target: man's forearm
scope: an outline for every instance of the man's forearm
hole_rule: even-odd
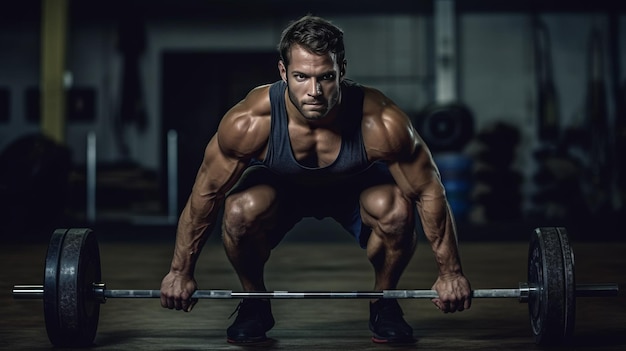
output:
[[[423,200],[418,207],[423,227],[425,234],[431,245],[439,270],[440,275],[458,274],[462,272],[460,257],[457,244],[456,229],[453,216],[445,198],[442,196],[427,200]]]
[[[175,249],[171,265],[171,270],[182,274],[193,275],[194,270],[201,251],[210,234],[214,228],[216,220],[217,208],[217,202],[215,199],[209,200],[197,200],[192,196],[183,210],[179,219],[177,229]]]

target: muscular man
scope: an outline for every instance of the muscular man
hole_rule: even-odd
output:
[[[255,88],[223,117],[217,132],[208,144],[189,199],[180,216],[171,268],[161,284],[161,305],[166,308],[190,311],[196,302],[191,296],[197,287],[193,272],[201,250],[216,222],[219,209],[223,207],[223,240],[226,253],[238,276],[244,291],[265,291],[264,268],[272,250],[292,227],[304,217],[333,218],[355,237],[373,266],[376,291],[395,289],[415,250],[415,213],[419,214],[425,234],[431,244],[439,270],[433,289],[439,294],[432,302],[443,312],[463,311],[471,305],[470,284],[463,274],[457,243],[454,221],[437,168],[427,147],[414,129],[408,117],[388,98],[379,91],[347,80],[342,29],[319,17],[305,16],[289,25],[283,32],[279,46],[280,58],[278,65],[281,81]],[[243,299],[239,305],[237,317],[227,331],[227,341],[235,343],[262,342],[274,324],[269,300]],[[403,318],[403,313],[397,301],[391,298],[370,302],[370,327],[375,343],[413,341],[413,331]]]

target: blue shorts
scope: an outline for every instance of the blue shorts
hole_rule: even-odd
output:
[[[248,167],[244,172],[242,176],[227,195],[239,192],[256,185],[266,184],[271,186],[277,190],[279,201],[278,215],[280,219],[274,230],[283,234],[290,230],[297,222],[306,217],[321,219],[328,217],[333,218],[357,240],[362,248],[366,247],[367,241],[372,229],[364,226],[361,219],[359,198],[362,191],[373,186],[383,184],[395,184],[386,164],[377,161],[372,166],[357,175],[329,185],[305,185],[294,182],[273,172],[263,164],[255,164]]]

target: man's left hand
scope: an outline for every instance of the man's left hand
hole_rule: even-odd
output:
[[[470,308],[471,304],[471,289],[470,284],[466,277],[461,274],[449,276],[439,276],[432,288],[432,289],[437,291],[439,297],[431,300],[438,309],[445,313],[453,313],[457,311],[463,311]]]

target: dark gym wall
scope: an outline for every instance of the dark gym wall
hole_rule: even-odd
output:
[[[74,163],[80,165],[85,163],[85,139],[87,132],[94,130],[98,137],[98,161],[115,162],[121,159],[115,138],[121,133],[128,139],[130,160],[155,173],[162,173],[166,130],[175,126],[185,129],[181,120],[196,114],[191,120],[199,134],[192,136],[181,130],[181,148],[189,148],[181,156],[181,160],[190,164],[179,167],[181,174],[179,206],[184,203],[199,163],[202,150],[225,108],[242,97],[239,93],[219,98],[203,107],[192,105],[205,103],[204,96],[225,93],[206,87],[197,93],[198,101],[184,100],[174,88],[164,93],[173,78],[176,87],[194,78],[196,71],[164,78],[167,53],[273,53],[282,28],[289,21],[307,12],[323,15],[339,24],[346,31],[349,77],[382,90],[409,112],[417,110],[431,102],[434,78],[427,60],[432,60],[433,1],[414,3],[404,1],[387,1],[383,10],[377,1],[361,1],[357,9],[351,2],[320,1],[313,5],[286,1],[256,2],[251,0],[207,2],[183,0],[174,5],[168,1],[130,1],[115,0],[108,2],[71,2],[67,70],[73,87],[84,87],[94,92],[95,114],[91,120],[68,121],[67,136]],[[618,62],[626,62],[626,40],[611,41],[609,33],[616,32],[619,39],[626,36],[626,2],[594,1],[458,1],[460,98],[474,111],[476,132],[498,130],[499,122],[506,122],[506,127],[516,127],[519,138],[510,166],[521,173],[520,193],[525,206],[535,206],[530,200],[540,159],[536,154],[537,87],[533,79],[531,10],[535,10],[546,24],[552,39],[553,76],[560,109],[560,125],[563,130],[579,127],[586,114],[588,41],[591,30],[598,27],[604,34],[606,49],[616,47]],[[0,124],[0,150],[20,137],[38,131],[38,125],[27,119],[26,93],[39,82],[40,0],[0,3],[0,87],[6,103],[0,101]],[[119,134],[112,126],[120,100],[122,58],[116,46],[120,16],[134,2],[146,31],[145,49],[139,60],[147,113],[147,126],[143,131],[131,124]],[[623,86],[625,70],[617,71],[606,62],[607,76]],[[267,69],[272,80],[277,78],[275,60],[256,64]],[[502,209],[509,206],[512,198],[505,192],[494,205]],[[162,111],[169,95],[182,100],[167,107],[171,112]],[[616,231],[600,232],[596,237],[617,236]],[[180,125],[167,125],[166,112]],[[569,177],[568,184],[576,185],[576,177]],[[233,66],[223,65],[224,71],[234,71]],[[607,91],[607,96],[613,99],[613,91]],[[186,111],[176,109],[190,104]],[[261,83],[256,76],[252,85]],[[563,224],[557,221],[547,224]]]
[[[279,79],[277,64],[279,55],[275,52],[233,52],[229,53],[203,52],[165,52],[163,56],[162,73],[163,80],[161,101],[162,105],[163,135],[172,129],[178,132],[178,202],[179,212],[185,204],[188,197],[206,145],[215,132],[222,117],[232,106],[242,99],[255,86],[271,83]],[[167,174],[166,150],[164,145],[163,151],[162,174]],[[165,181],[163,187],[163,194],[167,194]]]

